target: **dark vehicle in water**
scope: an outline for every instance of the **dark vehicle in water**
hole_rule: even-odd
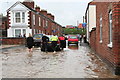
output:
[[[53,52],[54,50],[53,51],[52,41],[50,41],[50,37],[52,36],[48,36],[49,38],[49,40],[46,45],[46,49],[43,44],[41,47],[41,51],[44,51]],[[60,51],[61,51],[60,42],[59,40],[57,43],[57,46],[55,47],[55,51]]]
[[[0,45],[2,45],[2,37],[0,37]]]
[[[34,42],[34,46],[41,47],[42,38],[43,34],[36,34],[34,35],[33,36]]]

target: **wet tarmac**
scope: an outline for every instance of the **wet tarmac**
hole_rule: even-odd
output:
[[[62,51],[56,52],[57,53],[49,52],[48,53],[42,52],[41,53],[40,48],[34,48],[32,53],[29,53],[26,47],[24,46],[19,47],[10,49],[6,49],[2,50],[2,77],[5,78],[120,78],[120,76],[116,76],[111,73],[108,69],[107,65],[100,60],[90,49],[87,45],[88,44],[82,44],[81,46],[71,45],[66,48]]]

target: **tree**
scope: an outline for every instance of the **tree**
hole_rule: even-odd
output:
[[[81,34],[82,35],[86,34],[86,29],[80,28],[81,29],[77,28],[72,28],[74,29],[68,28],[64,28],[62,29],[63,31],[62,30],[63,34]]]

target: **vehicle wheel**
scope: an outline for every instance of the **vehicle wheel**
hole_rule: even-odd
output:
[[[71,43],[68,43],[68,47],[69,45]]]
[[[75,44],[78,45],[78,43]]]

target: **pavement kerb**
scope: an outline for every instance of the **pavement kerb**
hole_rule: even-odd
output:
[[[1,44],[0,49],[8,49],[17,47],[24,46],[22,45],[2,45]]]

